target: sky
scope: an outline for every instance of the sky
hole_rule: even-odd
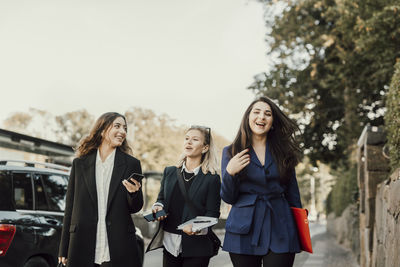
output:
[[[134,106],[152,110],[159,114],[167,114],[179,124],[208,126],[229,140],[233,139],[238,129],[243,112],[255,97],[254,93],[246,89],[253,81],[253,76],[268,69],[267,46],[265,42],[266,27],[263,18],[264,11],[261,4],[253,0],[80,0],[60,1],[56,0],[0,0],[0,85],[1,99],[0,122],[14,112],[27,111],[31,107],[48,111],[56,115],[85,108],[96,117],[107,111],[124,112]]]

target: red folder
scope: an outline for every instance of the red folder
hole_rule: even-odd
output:
[[[292,213],[297,226],[298,234],[301,247],[302,250],[313,254],[311,238],[310,236],[308,216],[308,210],[306,209],[291,207]]]

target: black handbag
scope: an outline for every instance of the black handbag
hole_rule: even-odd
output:
[[[178,179],[178,183],[181,191],[185,199],[185,200],[189,207],[193,215],[200,214],[201,214],[199,210],[197,209],[189,198],[187,194],[187,191],[184,184],[182,175],[180,169],[177,168],[176,171]],[[218,237],[212,230],[210,227],[209,230],[206,236],[210,239],[213,245],[213,256],[215,256],[218,254],[219,248],[222,248],[220,239]]]

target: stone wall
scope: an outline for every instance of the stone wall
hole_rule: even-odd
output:
[[[375,205],[375,218],[373,244],[371,260],[371,266],[377,267],[386,266],[384,267],[400,266],[400,220],[399,216],[400,212],[400,168],[393,172],[389,179],[377,185],[377,189]]]
[[[358,142],[358,181],[360,201],[359,208],[360,234],[360,267],[369,267],[400,266],[399,253],[400,242],[398,239],[400,235],[399,213],[400,207],[400,188],[399,175],[397,170],[390,178],[390,173],[389,160],[383,156],[382,149],[386,140],[384,131],[381,128],[366,126]]]
[[[334,213],[328,214],[327,225],[327,231],[331,234],[335,236],[338,243],[342,245],[352,251],[354,257],[359,261],[360,253],[359,216],[359,209],[357,204],[351,204],[345,209],[340,217],[335,217]]]

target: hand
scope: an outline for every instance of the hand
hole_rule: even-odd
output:
[[[132,178],[128,178],[133,182],[133,184],[127,181],[128,180],[123,180],[122,183],[125,187],[129,193],[133,193],[138,191],[139,190],[141,186],[140,182],[139,182]]]
[[[192,226],[194,225],[190,224],[185,226],[184,226],[182,231],[188,235],[195,235],[199,233],[200,232],[193,232],[192,230]]]
[[[65,266],[67,263],[67,258],[63,257],[58,257],[58,261],[60,264],[60,262]]]
[[[158,205],[154,205],[152,209],[152,211],[154,214],[159,211],[164,209],[163,208],[163,207]],[[164,220],[167,216],[159,216],[161,217],[157,218],[158,221]]]
[[[232,176],[236,175],[238,173],[250,163],[250,155],[246,153],[250,152],[249,151],[249,149],[247,148],[238,153],[233,157],[231,159],[228,164],[226,168],[226,171]]]

